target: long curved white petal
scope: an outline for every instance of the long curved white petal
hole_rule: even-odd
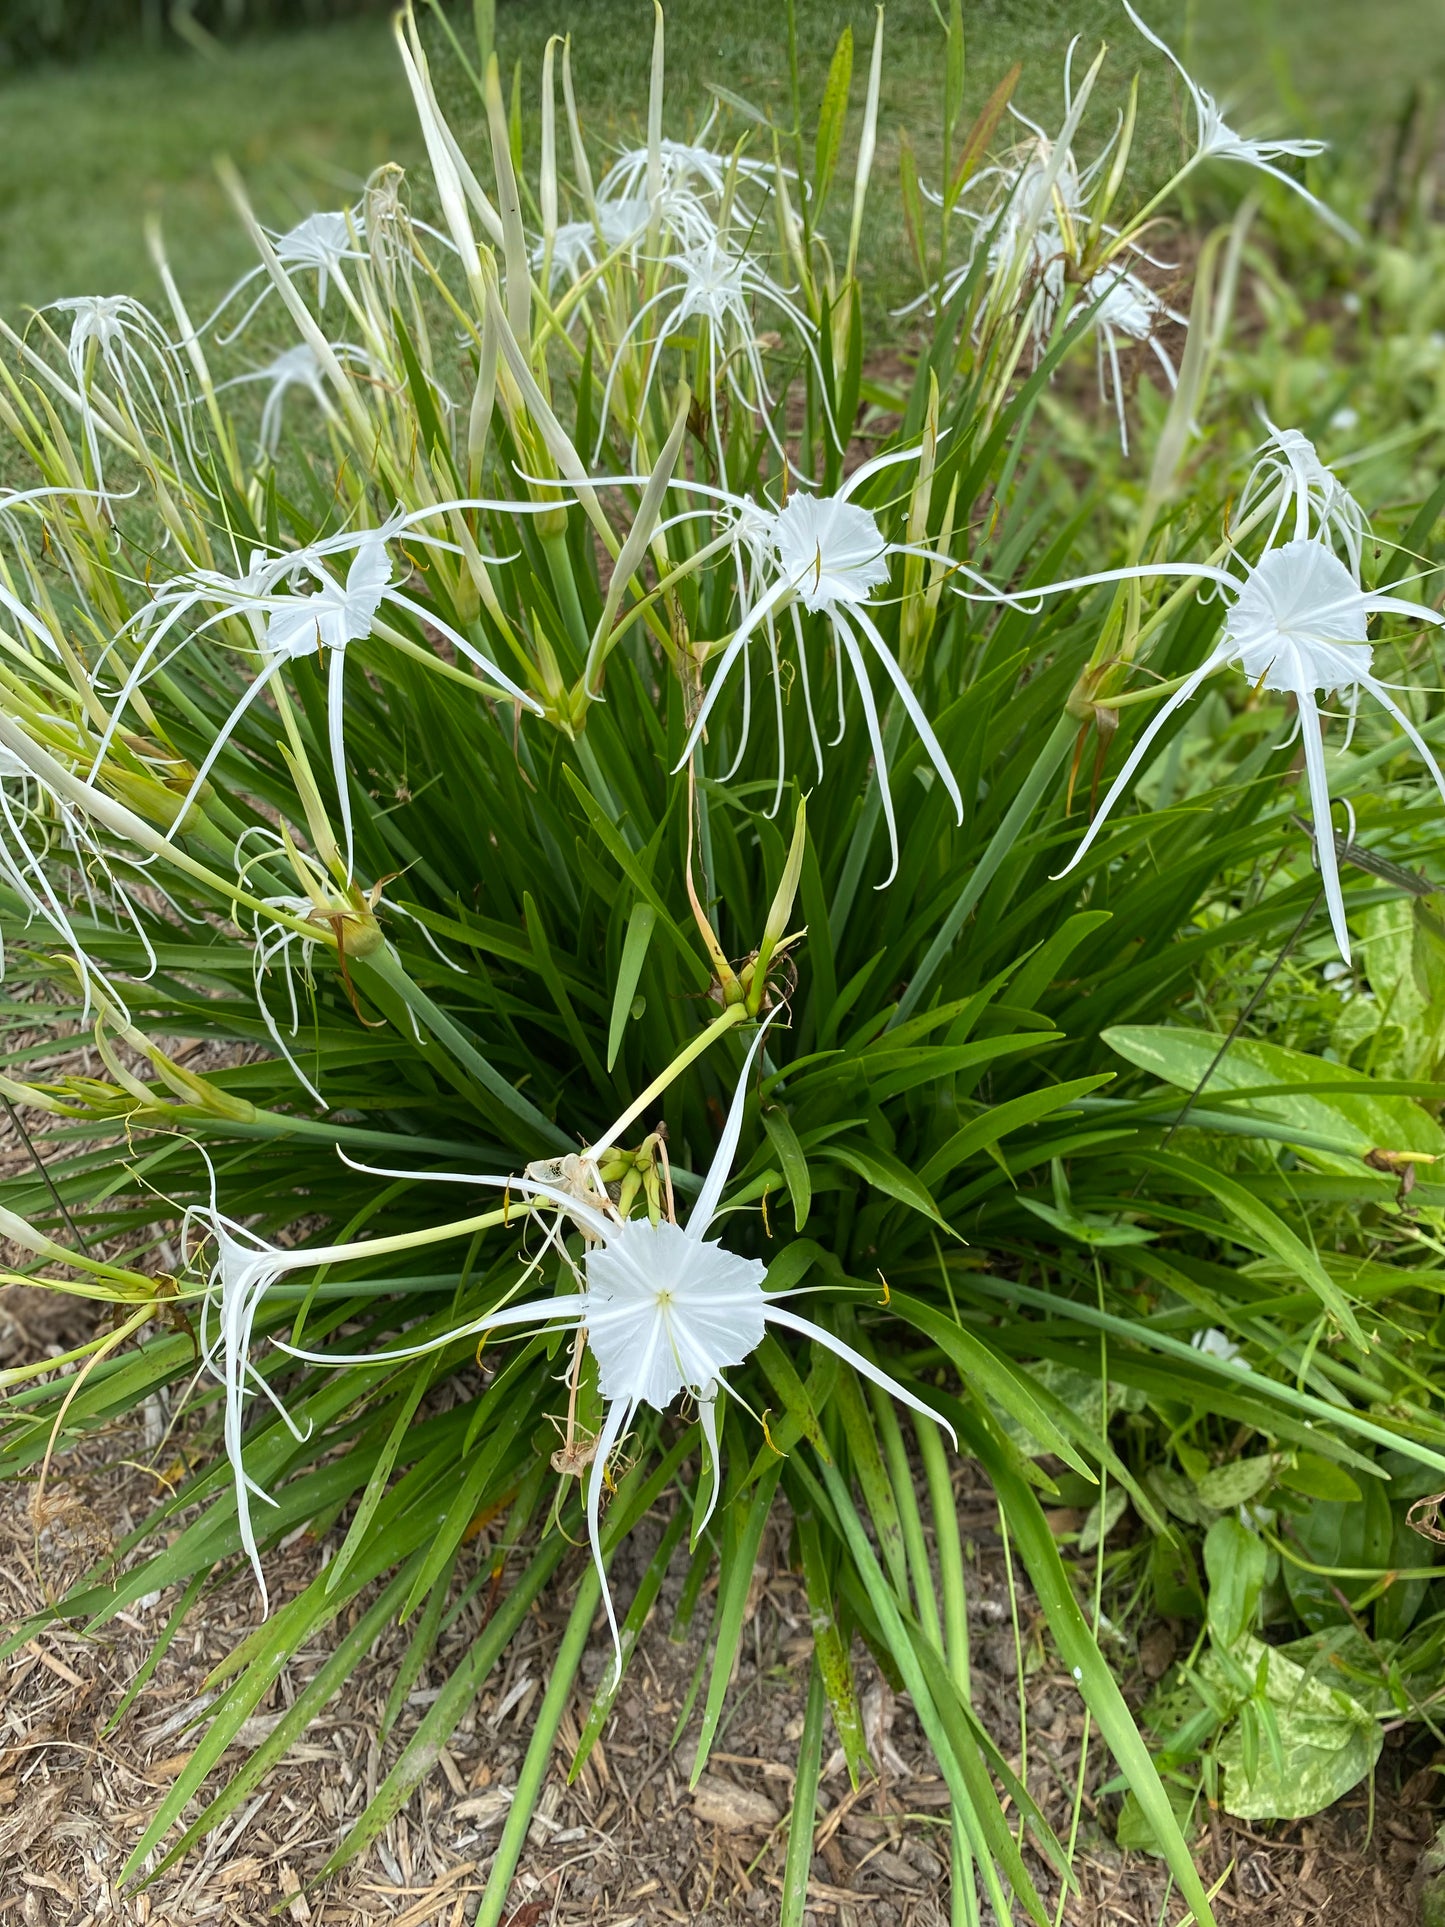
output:
[[[717,1381],[713,1378],[701,1391],[698,1399],[699,1417],[711,1469],[711,1490],[704,1512],[694,1526],[691,1543],[695,1547],[700,1540],[714,1513],[720,1493],[721,1477],[716,1409],[718,1388]]]
[[[635,1407],[634,1401],[614,1400],[608,1409],[598,1441],[586,1495],[586,1514],[589,1542],[601,1587],[603,1602],[615,1649],[614,1686],[620,1681],[623,1663],[620,1633],[602,1555],[600,1536],[600,1503],[607,1461],[630,1422]]]
[[[263,668],[234,707],[208,750],[176,812],[171,835],[179,832],[186,816],[213,766],[252,703],[263,691],[281,667],[284,659],[278,656]]]
[[[1158,734],[1173,713],[1191,699],[1207,676],[1226,663],[1231,651],[1221,643],[1173,694],[1150,721],[1110,788],[1084,837],[1068,863],[1052,879],[1057,880],[1069,874],[1086,855],[1118,800]]]
[[[676,774],[685,767],[694,750],[738,655],[767,614],[794,588],[793,583],[785,577],[779,577],[754,607],[731,639],[713,676],[703,703],[672,773]]]
[[[1371,694],[1402,728],[1427,765],[1443,801],[1445,801],[1445,775],[1429,746],[1406,713],[1393,699],[1386,686],[1376,681],[1371,675],[1361,675],[1358,683]]]
[[[729,1178],[741,1131],[749,1090],[749,1076],[768,1029],[777,1013],[773,1012],[763,1021],[749,1047],[717,1149],[686,1226],[687,1235],[697,1241],[705,1237],[720,1202],[722,1192]]]
[[[427,1355],[471,1334],[531,1324],[558,1324],[562,1330],[585,1321],[586,1299],[575,1293],[506,1307],[485,1313],[419,1345],[358,1354],[322,1353],[296,1347],[278,1339],[272,1341],[275,1348],[297,1359],[322,1366],[359,1366],[382,1365]]]
[[[896,691],[956,810],[956,820],[961,825],[964,815],[963,801],[956,779],[932,728],[902,670],[864,607],[858,604],[851,613],[872,645]]]
[[[842,643],[857,685],[874,759],[875,773],[888,834],[891,859],[890,871],[877,888],[887,888],[897,874],[900,854],[884,743],[867,669],[856,639],[838,609],[832,612],[835,637]]]
[[[1331,805],[1318,712],[1314,691],[1300,673],[1295,691],[1300,713],[1301,735],[1311,800],[1316,856],[1333,930],[1343,960],[1347,965],[1351,960],[1350,944],[1334,839]]]
[[[894,1398],[921,1415],[930,1418],[946,1432],[957,1450],[958,1440],[953,1427],[944,1417],[909,1391],[874,1363],[828,1331],[795,1313],[780,1308],[773,1300],[769,1300],[765,1313],[766,1322],[778,1324],[824,1346]]]
[[[560,1206],[595,1238],[605,1239],[615,1231],[615,1223],[568,1191],[540,1180],[507,1175],[422,1171],[373,1166],[353,1158],[338,1145],[337,1156],[352,1169],[366,1174],[424,1182],[445,1182],[509,1190],[521,1196],[542,1197]],[[343,1257],[365,1256],[363,1244],[332,1248],[310,1254],[312,1262],[336,1262],[338,1253]]]

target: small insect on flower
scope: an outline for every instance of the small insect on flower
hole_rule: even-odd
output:
[[[1326,151],[1328,143],[1317,139],[1271,139],[1242,137],[1229,125],[1216,98],[1191,77],[1169,45],[1148,26],[1128,0],[1122,0],[1125,10],[1138,31],[1172,63],[1189,93],[1196,117],[1196,149],[1190,167],[1211,158],[1242,163],[1281,181],[1304,200],[1345,239],[1357,243],[1360,237],[1342,218],[1277,163],[1284,159],[1308,159]]]
[[[586,1488],[586,1519],[620,1674],[623,1648],[602,1557],[599,1511],[609,1463],[640,1407],[666,1412],[684,1394],[695,1400],[710,1464],[710,1494],[697,1530],[706,1528],[720,1493],[716,1402],[728,1371],[746,1362],[772,1325],[791,1331],[827,1348],[899,1401],[954,1433],[931,1407],[831,1332],[783,1306],[784,1294],[765,1291],[766,1266],[709,1238],[737,1152],[749,1091],[749,1077],[771,1019],[753,1037],[713,1161],[685,1227],[667,1218],[621,1218],[599,1185],[603,1203],[589,1204],[579,1183],[564,1189],[538,1180],[443,1173],[395,1173],[367,1166],[373,1175],[422,1177],[506,1189],[513,1199],[545,1200],[557,1206],[587,1239],[576,1292],[486,1312],[420,1346],[368,1355],[314,1353],[277,1342],[288,1354],[317,1364],[378,1366],[450,1345],[460,1337],[515,1328],[584,1332],[598,1370],[598,1389],[606,1408]]]
[[[1243,575],[1205,562],[1141,565],[1031,588],[1019,597],[994,596],[1015,603],[1108,582],[1166,577],[1204,578],[1224,591],[1225,611],[1220,642],[1168,697],[1141,734],[1062,875],[1069,874],[1087,854],[1161,729],[1215,671],[1233,663],[1256,688],[1292,696],[1296,704],[1314,823],[1318,865],[1334,934],[1344,961],[1350,960],[1350,945],[1331,821],[1331,804],[1320,724],[1319,697],[1348,696],[1352,732],[1360,694],[1365,692],[1399,724],[1424,761],[1445,802],[1445,776],[1425,740],[1387,686],[1374,676],[1367,627],[1374,614],[1395,614],[1411,621],[1445,626],[1445,615],[1399,596],[1364,589],[1352,569],[1319,537],[1304,537],[1265,550],[1256,564],[1242,563]],[[972,600],[976,591],[958,590]]]

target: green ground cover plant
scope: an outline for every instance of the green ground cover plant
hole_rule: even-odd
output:
[[[1445,1621],[1427,1526],[1445,1475],[1440,1369],[1442,945],[1438,731],[1438,263],[1428,125],[1403,122],[1382,202],[1300,136],[1241,137],[1139,15],[1114,16],[1116,49],[1074,48],[1047,124],[1015,112],[1016,71],[973,84],[957,5],[931,24],[936,88],[881,167],[886,28],[805,49],[794,15],[782,101],[716,89],[713,118],[673,132],[659,12],[631,148],[589,142],[580,64],[560,37],[505,80],[484,6],[472,37],[404,12],[394,42],[428,157],[423,188],[385,165],[349,207],[263,227],[234,169],[223,178],[255,267],[202,309],[152,228],[159,313],[126,295],[61,301],[2,333],[0,770],[6,1104],[45,1124],[34,1169],[0,1189],[9,1273],[106,1308],[89,1342],[5,1374],[0,1471],[28,1482],[38,1532],[75,1443],[159,1398],[191,1469],[51,1613],[95,1629],[143,1595],[166,1595],[168,1642],[223,1575],[255,1573],[256,1627],[213,1677],[193,1751],[131,1857],[141,1880],[231,1817],[388,1621],[414,1629],[392,1714],[460,1603],[486,1595],[487,1623],[329,1863],[346,1866],[404,1804],[544,1588],[575,1602],[492,1863],[480,1920],[506,1919],[509,1887],[588,1641],[612,1645],[573,1766],[595,1743],[666,1570],[686,1566],[679,1624],[712,1614],[691,1698],[697,1778],[718,1735],[762,1532],[785,1506],[816,1640],[784,1876],[783,1921],[802,1920],[826,1723],[858,1775],[869,1765],[849,1657],[860,1639],[913,1702],[950,1791],[954,1919],[1049,1918],[1070,1858],[970,1704],[967,1587],[949,1466],[966,1453],[987,1470],[1007,1538],[1118,1774],[1120,1840],[1161,1852],[1197,1922],[1211,1917],[1188,1844],[1201,1793],[1253,1818],[1314,1811],[1371,1773],[1387,1724],[1434,1723]],[[1113,1633],[1148,1609],[1191,1623],[1196,1640],[1137,1723],[1121,1693]],[[860,280],[880,198],[913,263],[903,356]],[[321,1640],[328,1662],[229,1779],[212,1775],[292,1653]],[[269,1610],[268,1551],[302,1529],[323,1549],[306,1590]],[[666,1530],[631,1594],[608,1580],[618,1546],[655,1509]],[[1182,139],[1135,141],[1145,91],[1178,98]],[[444,57],[470,78],[477,139],[431,78]],[[102,1074],[36,1074],[64,1038],[88,1045]],[[1228,210],[1205,235],[1160,226],[1189,203]],[[1046,1505],[1085,1516],[1060,1540]]]

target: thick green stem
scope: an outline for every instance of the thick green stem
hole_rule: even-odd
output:
[[[748,1018],[746,1006],[740,1003],[728,1007],[701,1033],[689,1043],[634,1101],[600,1141],[590,1149],[594,1158],[612,1146],[631,1123],[694,1061],[701,1056],[715,1039]]]

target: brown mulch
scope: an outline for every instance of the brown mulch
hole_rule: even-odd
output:
[[[307,1887],[411,1734],[480,1626],[480,1602],[445,1634],[382,1750],[374,1737],[409,1628],[386,1633],[304,1739],[212,1836],[143,1892],[122,1893],[118,1879],[126,1858],[199,1736],[207,1673],[255,1623],[258,1603],[246,1572],[207,1595],[113,1734],[103,1730],[175,1603],[169,1595],[142,1601],[88,1640],[67,1629],[48,1630],[9,1661],[0,1695],[0,1922],[6,1927],[185,1927],[204,1922],[254,1927],[278,1918],[316,1927],[462,1927],[473,1918],[580,1567],[574,1566],[524,1629],[416,1793],[364,1857],[324,1889]],[[680,1557],[639,1646],[610,1721],[575,1785],[565,1784],[570,1755],[611,1648],[597,1628],[511,1897],[510,1927],[679,1921],[701,1927],[775,1920],[810,1650],[807,1603],[779,1520],[762,1547],[729,1705],[703,1780],[689,1793],[697,1709],[672,1745],[710,1614],[705,1595],[686,1638],[669,1637],[685,1562]],[[1371,1802],[1365,1788],[1317,1819],[1262,1830],[1212,1814],[1197,1848],[1224,1927],[1414,1927],[1420,1854],[1434,1834],[1435,1772],[1388,1745]],[[807,1918],[816,1927],[943,1927],[948,1918],[946,1794],[912,1713],[859,1648],[855,1656],[876,1778],[855,1790],[828,1739]],[[1017,1769],[1020,1763],[1018,1652],[1023,1651],[1028,1783],[1054,1826],[1067,1837],[1086,1723],[1073,1681],[1057,1667],[1027,1595],[1016,1641],[993,1501],[972,1467],[961,1466],[957,1500],[970,1558],[974,1705]],[[26,1484],[0,1487],[0,1624],[34,1610],[145,1514],[159,1487],[146,1466],[166,1416],[147,1412],[56,1462],[38,1533]],[[1079,1891],[1064,1902],[1061,1927],[1177,1927],[1183,1911],[1157,1861],[1113,1846],[1117,1797],[1098,1791],[1113,1769],[1095,1740],[1086,1763],[1075,1855]],[[87,1309],[16,1290],[0,1293],[0,1364],[76,1341]],[[242,1734],[248,1747],[261,1740],[327,1655],[306,1648],[284,1672]],[[305,1586],[327,1549],[302,1536],[269,1560],[276,1604]],[[614,1583],[626,1599],[663,1526],[649,1518],[620,1557]],[[1157,1628],[1124,1664],[1139,1685],[1168,1662],[1169,1629]],[[1033,1867],[1052,1914],[1058,1888],[1037,1859]]]

